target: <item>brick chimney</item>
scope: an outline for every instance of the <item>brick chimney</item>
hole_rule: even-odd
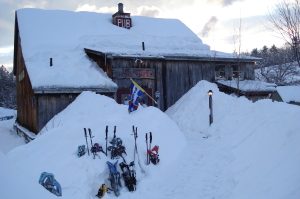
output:
[[[124,4],[120,3],[118,5],[118,12],[117,12],[113,15],[112,16],[113,20],[113,24],[117,26],[122,27],[127,29],[131,29],[129,28],[132,27],[132,21],[130,17],[130,13],[124,13],[123,9],[123,5]]]

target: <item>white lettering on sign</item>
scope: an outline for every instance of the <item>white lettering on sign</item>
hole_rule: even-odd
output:
[[[131,25],[131,18],[117,18],[117,26],[125,28],[130,29]]]
[[[155,69],[151,68],[144,69],[140,68],[114,68],[113,71],[113,77],[120,78],[146,78],[155,79]]]

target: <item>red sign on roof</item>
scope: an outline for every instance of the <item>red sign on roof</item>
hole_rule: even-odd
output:
[[[131,22],[131,18],[118,18],[117,16],[116,20],[116,24],[117,26],[125,28],[130,29],[131,26],[132,28]]]

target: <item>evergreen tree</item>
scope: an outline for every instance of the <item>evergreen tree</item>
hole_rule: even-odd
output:
[[[271,83],[275,83],[279,85],[300,85],[299,76],[300,78],[300,71],[294,56],[293,50],[289,46],[285,46],[278,49],[274,44],[271,48],[266,47],[268,46],[263,46],[263,48],[259,50],[256,48],[251,51],[251,55],[257,57],[262,58],[262,60],[257,63],[256,70],[256,79],[267,82]]]
[[[10,108],[16,108],[16,84],[12,71],[11,73],[2,65],[0,68],[0,105],[1,107]]]

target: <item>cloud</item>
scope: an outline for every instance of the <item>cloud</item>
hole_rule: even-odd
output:
[[[85,4],[83,5],[78,5],[77,9],[75,10],[76,12],[81,11],[97,12],[100,13],[114,13],[118,11],[118,7],[100,7],[99,9],[94,5]],[[124,7],[124,10],[126,13],[125,9]]]
[[[208,37],[210,32],[214,27],[218,21],[218,19],[214,16],[212,16],[206,23],[203,28],[201,32],[200,33],[201,36],[204,37]]]
[[[223,7],[229,6],[236,2],[243,1],[245,0],[207,0],[208,3],[215,3],[219,4]]]
[[[137,16],[138,15],[150,17],[158,17],[161,11],[160,9],[154,6],[150,7],[146,6],[141,6],[137,8],[138,12]]]
[[[103,7],[97,8],[97,6],[96,5],[84,4],[83,5],[79,4],[75,11],[77,12],[82,11],[96,12],[101,13],[116,13],[118,10],[118,6],[114,7]],[[141,6],[137,8],[138,13],[135,15],[138,15],[150,17],[158,17],[161,12],[162,11],[158,8],[154,6],[150,7],[146,6]],[[124,12],[130,13],[132,13],[125,8],[127,7],[124,7]]]
[[[45,9],[47,7],[48,3],[48,2],[44,0],[45,1],[35,1],[37,2],[31,1],[27,2],[27,1],[22,5],[20,6],[23,8],[36,8]]]

